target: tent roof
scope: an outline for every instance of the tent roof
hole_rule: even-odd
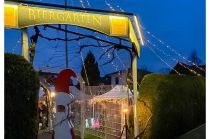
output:
[[[113,89],[104,94],[97,96],[96,96],[91,100],[93,103],[103,101],[107,101],[116,100],[114,101],[119,100],[123,100],[128,98],[128,92],[127,94],[128,90],[128,87],[121,85],[116,85]],[[129,97],[132,97],[132,94],[129,90]]]

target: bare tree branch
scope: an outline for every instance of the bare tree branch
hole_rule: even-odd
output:
[[[108,61],[101,65],[103,65],[103,66],[108,64],[112,62],[115,58],[115,52],[114,54],[115,50],[113,50],[112,53],[112,58]]]
[[[105,51],[99,58],[100,61],[102,57],[106,54],[112,49],[113,49],[115,48],[111,47],[106,50]]]
[[[115,45],[119,44],[111,41],[110,41],[99,38],[96,37],[91,35],[87,35],[80,33],[72,31],[67,30],[57,27],[50,25],[46,25],[45,27],[54,29],[65,32],[70,33],[76,35],[84,36],[85,37],[96,40],[110,44]],[[121,39],[124,41],[128,41],[128,40],[120,38]]]
[[[44,27],[44,31],[46,28],[50,28],[62,31],[76,35],[80,35],[79,36],[78,38],[70,39],[56,38],[52,38],[42,35],[37,27],[34,28],[36,33],[35,35],[31,37],[31,41],[36,43],[39,37],[46,39],[50,41],[54,40],[54,41],[58,40],[67,41],[78,41],[82,39],[87,38],[93,39],[97,41],[98,45],[92,44],[84,45],[80,46],[79,45],[80,49],[78,53],[80,53],[82,50],[83,49],[87,47],[91,47],[102,48],[109,47],[100,57],[99,58],[100,61],[104,55],[111,51],[112,51],[112,58],[108,61],[101,65],[105,65],[110,63],[116,58],[115,51],[118,50],[116,51],[124,50],[128,52],[130,56],[131,60],[132,58],[132,48],[127,46],[125,46],[121,44],[121,40],[128,41],[126,40],[121,38],[117,38],[120,39],[120,44],[107,40],[102,39],[91,35],[87,35],[71,31],[62,29],[60,25],[60,27],[56,27],[48,25],[45,26]],[[100,41],[101,42],[103,42],[107,44],[108,45],[101,45]],[[110,47],[108,46],[112,46]]]
[[[46,39],[50,41],[54,40],[53,41],[59,40],[64,41],[78,41],[85,38],[87,37],[80,37],[80,36],[77,38],[72,39],[68,39],[58,38],[59,37],[55,38],[52,38],[41,35],[43,34],[38,34],[38,36],[44,39]]]
[[[79,46],[80,48],[79,52],[76,53],[80,53],[81,52],[83,48],[90,47],[95,47],[99,48],[111,46],[110,44],[101,46],[96,45],[92,44],[88,44],[90,45],[83,45]]]
[[[118,45],[114,45],[114,46],[107,49],[99,58],[100,59],[112,49],[113,49],[112,54],[112,59],[107,62],[101,65],[105,65],[108,64],[112,62],[116,56],[115,55],[115,50],[119,51],[120,50],[124,50],[128,52],[129,52],[130,58],[131,60],[132,58],[132,48],[125,46],[117,44]]]

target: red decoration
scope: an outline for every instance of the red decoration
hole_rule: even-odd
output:
[[[68,94],[70,94],[69,88],[70,82],[70,77],[75,77],[76,79],[76,73],[71,69],[65,69],[61,71],[58,75],[58,76],[55,81],[55,91],[56,93],[60,92],[64,92]]]

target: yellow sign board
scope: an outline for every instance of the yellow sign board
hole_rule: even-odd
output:
[[[132,25],[130,25],[130,20],[128,17],[124,16],[113,15],[105,14],[96,14],[84,12],[69,11],[63,10],[54,9],[46,8],[34,7],[25,5],[9,4],[5,4],[4,9],[4,13],[5,19],[4,17],[5,27],[8,28],[13,28],[18,29],[25,28],[31,26],[37,25],[52,24],[66,24],[78,26],[86,28],[100,32],[106,34],[110,36],[125,37],[129,37],[131,41],[132,40],[135,45],[138,55],[140,54],[140,47],[136,38],[136,34],[135,33]]]
[[[11,28],[23,28],[36,25],[51,24],[67,24],[84,27],[87,28],[98,31],[105,34],[112,36],[119,36],[126,37],[128,34],[128,19],[129,18],[125,17],[112,16],[104,14],[97,14],[82,12],[69,11],[52,9],[43,8],[27,6],[23,5],[7,4],[5,4],[5,26]]]
[[[17,5],[5,4],[4,18],[5,26],[11,28],[16,28],[18,25],[18,7]]]
[[[110,26],[111,24],[110,30],[110,34],[115,36],[119,36],[123,34],[126,36],[127,36],[128,32],[128,18],[122,17],[111,16],[109,17],[110,19]]]

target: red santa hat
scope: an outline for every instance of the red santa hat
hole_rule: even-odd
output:
[[[76,79],[76,73],[71,69],[65,69],[61,71],[58,75],[58,76],[55,81],[55,91],[56,93],[60,92],[64,92],[65,93],[70,94],[69,88],[70,82],[70,77],[75,77]]]

